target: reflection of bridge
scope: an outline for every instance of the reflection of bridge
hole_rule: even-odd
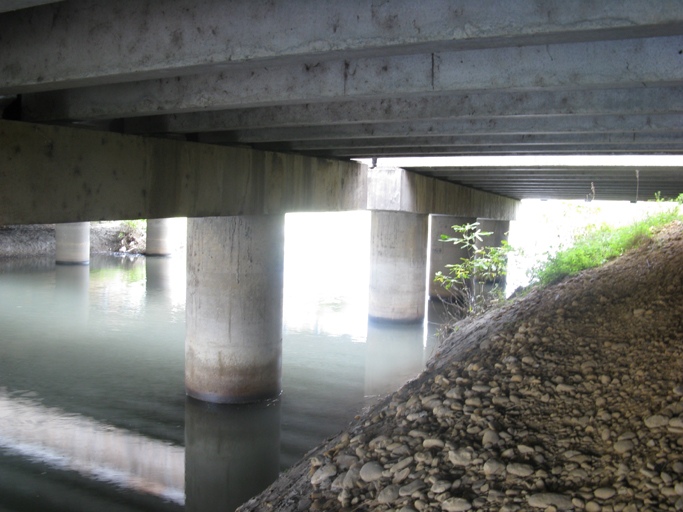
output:
[[[48,408],[30,399],[13,397],[3,393],[0,396],[0,445],[30,458],[66,469],[74,470],[87,476],[158,496],[182,504],[185,500],[184,449],[111,426],[101,424],[94,420],[81,416],[68,414],[53,408]]]
[[[265,488],[278,476],[280,453],[280,402],[243,408],[208,408],[199,402],[188,400],[186,407],[186,448],[175,446],[81,416],[46,407],[32,399],[0,393],[0,447],[33,460],[66,470],[73,470],[87,477],[156,496],[185,506],[188,511],[212,510],[216,507],[232,510]]]
[[[516,200],[526,197],[586,197],[593,184],[599,195],[616,199],[677,194],[682,184],[680,168],[636,169],[509,168],[437,170],[423,167],[415,171],[369,169],[346,158],[408,155],[635,154],[681,153],[683,75],[683,5],[674,0],[653,3],[643,0],[574,4],[560,1],[495,3],[436,0],[425,5],[403,0],[388,3],[323,1],[302,5],[262,0],[204,1],[4,0],[0,2],[0,168],[0,223],[67,222],[101,219],[191,217],[188,241],[187,389],[190,394],[211,401],[249,401],[279,393],[282,293],[282,214],[293,211],[338,211],[364,209],[373,210],[370,315],[381,319],[409,321],[423,318],[429,214],[499,221],[500,232],[515,215]]]

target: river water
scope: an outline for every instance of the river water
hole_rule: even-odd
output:
[[[247,406],[216,406],[184,397],[185,258],[181,253],[169,258],[150,258],[119,255],[95,255],[88,266],[56,266],[50,258],[0,262],[0,511],[143,511],[154,510],[229,511],[260,491],[310,449],[345,427],[362,408],[419,373],[435,347],[439,313],[432,310],[431,323],[397,326],[367,323],[367,245],[353,245],[350,241],[367,239],[368,222],[352,225],[344,217],[329,241],[320,244],[311,217],[287,217],[284,332],[283,341],[283,392],[279,400]],[[339,220],[330,215],[322,220],[325,230]]]

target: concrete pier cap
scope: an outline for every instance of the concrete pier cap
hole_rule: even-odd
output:
[[[75,222],[73,223],[66,223],[56,224],[55,228],[56,246],[56,264],[86,265],[89,264],[90,256],[90,222]]]
[[[218,403],[249,403],[278,397],[281,391],[281,373],[284,245],[284,215],[246,215],[248,216],[188,218],[185,378],[187,395],[201,400]]]

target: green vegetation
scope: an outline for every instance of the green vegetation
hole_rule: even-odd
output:
[[[673,221],[683,221],[683,193],[674,201],[665,201],[656,193],[656,202],[671,205],[656,212],[647,214],[641,219],[627,226],[615,227],[605,224],[590,224],[577,231],[567,246],[561,246],[555,251],[545,253],[545,259],[538,262],[527,272],[531,284],[522,293],[535,286],[547,286],[587,269],[601,265],[621,255],[628,250],[649,242],[656,232]],[[505,298],[503,286],[508,257],[512,253],[522,253],[519,249],[510,247],[505,241],[501,247],[481,247],[483,238],[492,234],[480,231],[478,222],[459,226],[452,226],[457,236],[441,235],[441,242],[453,243],[466,250],[468,257],[462,258],[460,263],[446,265],[447,273],[437,272],[434,279],[442,285],[449,295],[447,301],[453,305],[453,317],[457,319],[483,311]],[[597,213],[599,209],[579,205],[574,207],[574,215],[588,218]]]
[[[508,253],[512,250],[505,240],[500,247],[483,247],[476,242],[483,242],[483,237],[490,236],[492,232],[482,232],[479,228],[479,222],[452,227],[457,234],[456,238],[441,234],[441,242],[453,243],[466,251],[469,256],[461,259],[461,263],[445,265],[448,270],[447,275],[440,271],[435,274],[435,282],[439,282],[451,296],[449,301],[453,306],[455,317],[460,318],[488,309],[491,305],[504,297],[504,278],[506,272]]]
[[[588,226],[576,235],[571,245],[566,248],[561,248],[555,254],[546,253],[546,259],[537,263],[528,273],[531,285],[545,286],[556,283],[564,278],[578,273],[583,270],[601,265],[619,256],[628,250],[636,247],[650,240],[653,234],[664,226],[675,220],[683,220],[683,215],[680,211],[680,207],[683,202],[683,194],[681,194],[671,208],[655,213],[648,214],[644,218],[624,227],[613,227],[606,224]],[[657,202],[664,202],[660,197],[656,195]]]

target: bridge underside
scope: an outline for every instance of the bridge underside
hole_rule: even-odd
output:
[[[678,1],[613,0],[577,5],[561,1],[496,3],[439,0],[425,4],[402,0],[390,3],[324,0],[305,5],[270,1],[122,0],[116,3],[99,0],[0,0],[0,106],[4,118],[198,142],[337,159],[438,155],[671,155],[683,152],[683,5]],[[502,164],[490,169],[422,170],[418,172],[512,197],[584,198],[592,181],[604,198],[634,200],[634,169],[595,169],[582,172],[569,167],[528,169]],[[651,197],[656,190],[673,196],[683,181],[680,167],[648,169],[642,164],[638,199]]]
[[[414,321],[423,318],[427,267],[428,214],[448,215],[439,226],[485,218],[500,239],[522,198],[601,198],[635,200],[677,195],[683,188],[683,168],[631,161],[627,167],[539,166],[522,167],[510,158],[487,167],[454,164],[446,169],[417,164],[411,170],[368,167],[351,159],[419,156],[678,155],[683,151],[683,4],[678,0],[611,0],[575,3],[562,0],[487,2],[456,0],[370,2],[365,0],[300,2],[264,0],[0,0],[0,224],[192,216],[188,248],[188,327],[186,333],[186,380],[188,394],[207,400],[240,402],[279,394],[283,215],[289,211],[373,210],[370,317],[386,320]]]

